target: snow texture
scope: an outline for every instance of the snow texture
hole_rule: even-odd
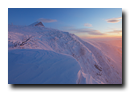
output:
[[[10,84],[76,84],[77,76],[77,74],[80,69],[80,67],[78,63],[75,59],[70,56],[68,56],[60,54],[50,51],[43,50],[31,49],[17,49],[13,50],[9,50],[8,55],[9,53],[9,57],[8,76],[9,74],[8,79],[9,77],[8,82]]]

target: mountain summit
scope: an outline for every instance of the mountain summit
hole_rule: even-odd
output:
[[[41,23],[43,22],[36,22],[30,25],[31,26],[41,26],[46,27]]]

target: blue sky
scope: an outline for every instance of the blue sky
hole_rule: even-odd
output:
[[[86,36],[90,35],[94,36],[98,35],[99,36],[106,34],[113,35],[112,33],[119,35],[122,30],[122,8],[9,8],[8,11],[8,22],[9,24],[13,23],[15,25],[29,25],[37,21],[42,21],[45,27],[47,27],[61,30],[70,32],[80,36]]]

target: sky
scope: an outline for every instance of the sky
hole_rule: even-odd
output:
[[[29,25],[37,21],[41,21],[45,27],[57,29],[62,31],[66,31],[74,34],[82,38],[93,38],[112,37],[122,37],[122,8],[8,8],[8,24],[19,25]]]

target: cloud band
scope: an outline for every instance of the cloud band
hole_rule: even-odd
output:
[[[83,25],[87,27],[92,27],[92,24],[86,23]]]
[[[117,18],[114,18],[105,20],[109,23],[118,23],[120,20],[121,19],[123,18],[121,17]]]
[[[47,19],[42,18],[38,19],[38,21],[45,23],[57,22],[57,20],[53,19]]]

